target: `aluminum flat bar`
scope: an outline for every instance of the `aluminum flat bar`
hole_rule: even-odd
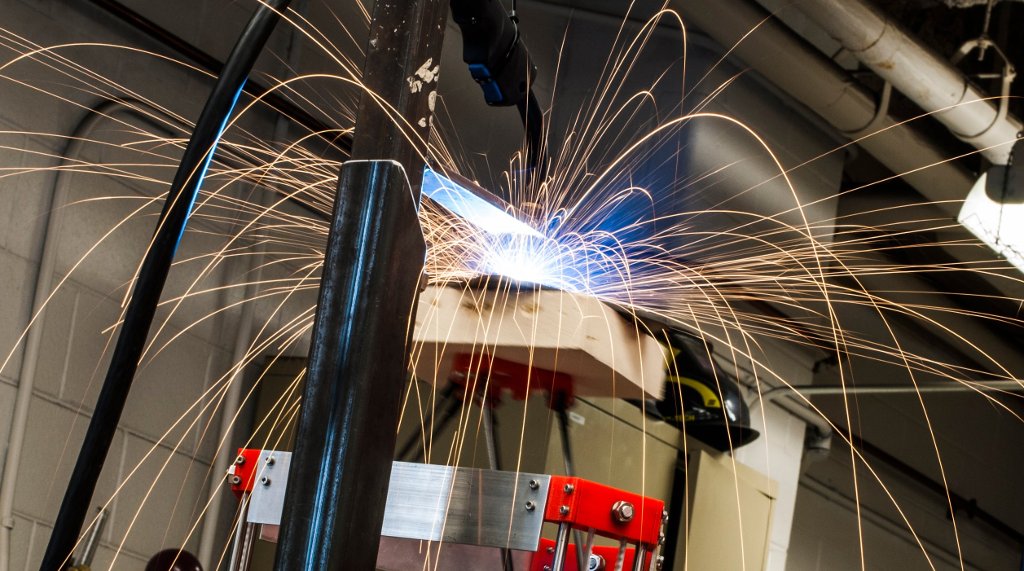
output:
[[[545,475],[462,468],[436,465],[395,462],[385,511],[382,535],[398,538],[416,539],[534,551],[539,547],[550,476]]]

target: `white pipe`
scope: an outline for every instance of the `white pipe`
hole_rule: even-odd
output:
[[[47,222],[42,241],[42,251],[32,299],[32,314],[34,321],[26,336],[14,408],[11,419],[11,426],[6,459],[0,484],[0,571],[10,571],[11,537],[14,525],[13,512],[18,470],[23,450],[29,412],[39,360],[46,309],[45,304],[51,292],[57,258],[57,233],[61,225],[68,196],[65,171],[58,170],[49,201]],[[124,100],[108,100],[87,111],[86,115],[69,134],[68,142],[62,154],[61,166],[67,165],[70,157],[77,155],[89,133],[99,122],[118,112],[135,112],[140,102]]]
[[[935,118],[943,123],[957,136],[981,150],[983,155],[995,164],[1006,164],[1012,143],[1022,128],[1021,121],[1012,115],[1000,116],[997,102],[983,100],[990,96],[976,87],[952,64],[919,42],[898,23],[864,0],[803,0],[796,3],[800,10],[821,27],[874,72],[886,80],[927,112],[936,112]]]
[[[730,56],[737,58],[824,119],[838,130],[847,134],[865,150],[927,198],[938,202],[963,200],[974,181],[973,175],[949,160],[948,154],[936,147],[928,137],[908,125],[899,125],[889,116],[876,117],[877,105],[874,95],[858,84],[848,73],[807,43],[761,7],[748,0],[670,0],[669,5],[681,13],[686,23],[697,28],[731,51]],[[938,205],[953,219],[959,212],[959,204],[942,204]]]
[[[240,365],[247,357],[251,347],[255,308],[255,302],[248,302],[243,304],[237,329],[238,333],[233,346],[231,366],[236,368],[222,403],[218,442],[231,443],[235,420],[241,404],[245,368]],[[213,554],[218,532],[222,501],[222,493],[229,464],[236,456],[227,450],[217,449],[212,464],[212,476],[207,504],[208,508],[205,516],[199,543],[198,560],[208,569],[215,568]],[[247,271],[249,282],[244,289],[245,299],[253,299],[257,296],[261,270],[257,269],[255,275],[248,276],[255,268],[259,268],[262,262],[264,248],[258,245],[256,251],[250,256]]]
[[[775,387],[766,391],[761,395],[760,400],[767,402],[781,396],[797,394],[806,397],[817,395],[888,394],[945,393],[1012,391],[1019,391],[1024,390],[1024,381],[1016,380],[1006,380],[979,382],[965,380],[961,382],[951,381],[943,383],[933,383],[916,385],[908,384],[848,385],[850,386],[825,385],[782,387]]]

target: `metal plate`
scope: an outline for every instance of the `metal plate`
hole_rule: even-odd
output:
[[[545,475],[496,471],[400,462],[394,462],[384,518],[382,536],[426,540],[533,551],[538,548],[550,477]],[[531,501],[533,508],[527,508]]]
[[[250,498],[250,504],[247,517],[248,523],[279,525],[283,508],[291,457],[291,452],[264,450],[259,454],[259,463],[255,473],[255,480]]]

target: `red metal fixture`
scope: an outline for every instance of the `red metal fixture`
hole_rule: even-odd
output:
[[[573,379],[567,374],[542,369],[482,354],[462,354],[455,356],[450,377],[453,382],[476,393],[484,392],[484,386],[476,386],[474,379],[486,379],[486,388],[489,403],[498,403],[502,395],[508,393],[516,400],[525,400],[532,392],[546,392],[551,396],[550,401],[553,405],[560,402],[562,406],[569,407],[574,400]]]
[[[244,494],[252,492],[257,470],[259,457],[262,451],[261,449],[248,449],[240,448],[234,462],[228,471],[228,480],[230,484],[232,492],[239,498]]]
[[[663,519],[664,502],[576,477],[551,476],[548,499],[545,511],[545,522],[564,523],[575,529],[586,531],[593,529],[596,535],[633,544],[643,544],[650,552],[658,547]]]

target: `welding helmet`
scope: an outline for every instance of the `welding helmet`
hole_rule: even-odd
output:
[[[682,429],[685,433],[720,451],[734,449],[750,443],[759,436],[759,432],[750,427],[749,410],[736,380],[711,359],[711,346],[700,339],[682,332],[672,330],[665,332],[667,371],[663,398],[658,404],[659,411],[666,421]]]

